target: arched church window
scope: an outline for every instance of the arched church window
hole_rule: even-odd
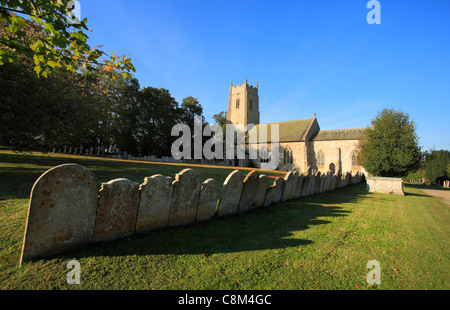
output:
[[[284,163],[288,164],[292,164],[293,162],[293,154],[292,150],[288,147],[284,149]]]
[[[333,175],[334,173],[335,175],[335,169],[336,171],[335,165],[336,164],[332,163],[329,165],[329,169]]]
[[[252,101],[250,98],[249,107],[251,110],[252,108]]]
[[[358,162],[358,154],[356,150],[352,152],[351,157],[351,166],[356,167],[360,166]]]
[[[269,161],[269,155],[267,150],[265,146],[262,146],[260,149],[260,162],[263,163],[268,163]]]
[[[236,101],[236,109],[239,109],[240,105],[240,101],[238,98]]]
[[[320,150],[317,155],[317,165],[321,165],[323,166],[325,161],[324,160],[324,155],[322,151]]]

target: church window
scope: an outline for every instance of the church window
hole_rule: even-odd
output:
[[[351,157],[351,165],[352,167],[356,167],[360,166],[358,162],[358,156],[357,151],[353,151]]]
[[[268,163],[269,161],[269,155],[267,150],[265,146],[262,146],[260,149],[260,159],[261,163]]]
[[[336,164],[332,163],[329,165],[329,169],[333,175],[334,173],[335,175],[335,169],[336,171],[335,165]]]
[[[284,149],[284,163],[288,164],[292,164],[293,162],[293,154],[292,150],[288,147],[289,148]]]
[[[324,155],[322,151],[320,150],[317,155],[317,163],[318,167],[319,165],[323,166],[325,161],[324,160]]]
[[[252,109],[252,100],[250,98],[249,108]]]
[[[240,105],[240,101],[238,98],[236,101],[236,109],[239,109]]]

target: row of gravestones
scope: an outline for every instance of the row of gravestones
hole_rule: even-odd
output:
[[[220,217],[245,212],[251,209],[303,196],[308,196],[362,181],[362,176],[358,174],[353,177],[350,172],[344,176],[331,174],[309,173],[304,175],[294,171],[288,172],[284,178],[278,177],[270,184],[268,176],[259,174],[256,170],[250,172],[245,178],[240,170],[235,170],[229,174],[222,186],[214,179],[208,179],[201,183],[199,173],[189,168],[183,170],[175,176],[175,180],[170,177],[158,174],[146,178],[141,185],[124,178],[115,179],[105,183],[99,184],[94,173],[85,167],[77,164],[65,164],[52,168],[41,175],[35,183],[31,192],[27,221],[20,262],[56,254],[86,245],[92,242],[106,241],[163,228],[208,220],[216,216]]]

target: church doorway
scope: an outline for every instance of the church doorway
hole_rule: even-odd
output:
[[[329,170],[330,170],[332,174],[335,174],[335,164],[333,163],[332,162],[329,166]]]

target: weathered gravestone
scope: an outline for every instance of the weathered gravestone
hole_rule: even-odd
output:
[[[139,188],[140,196],[137,216],[136,225],[136,233],[145,233],[155,229],[165,228],[168,224],[172,198],[172,177],[164,176],[160,174],[157,174],[150,177],[146,177],[143,184],[141,184]]]
[[[317,173],[316,171],[315,182],[315,186],[314,193],[315,195],[321,193],[320,189],[321,181],[321,176],[322,174],[318,171]]]
[[[308,196],[314,195],[316,181],[316,174],[313,172],[311,172],[310,175],[310,179],[308,183]]]
[[[188,168],[183,170],[175,176],[175,180],[172,184],[173,188],[173,195],[169,221],[169,226],[184,225],[195,222],[201,184],[199,180],[199,173],[191,168]]]
[[[223,185],[219,201],[217,212],[218,217],[234,214],[238,211],[237,210],[243,187],[243,178],[242,174],[239,170],[235,170],[230,173],[224,182]]]
[[[219,189],[219,184],[215,179],[210,178],[210,179],[205,180],[202,184],[200,192],[199,200],[197,209],[196,222],[205,221],[211,219],[215,214],[218,201]]]
[[[139,200],[139,184],[131,181],[125,178],[118,178],[102,184],[99,194],[97,213],[93,242],[112,240],[123,237],[129,236],[134,234]]]
[[[280,177],[277,177],[274,181],[272,186],[270,186],[266,193],[266,197],[265,199],[264,206],[267,206],[274,203],[278,203],[281,199],[282,194],[284,185],[284,179]]]
[[[98,192],[98,184],[95,174],[85,167],[77,164],[64,164],[50,169],[40,176],[33,186],[31,193],[24,239],[20,263],[38,257],[52,255],[90,243],[93,236],[96,215]]]
[[[311,174],[309,171],[304,177],[303,181],[302,194],[303,198],[305,196],[309,196],[309,185],[311,178]]]
[[[269,178],[265,175],[260,175],[259,178],[258,186],[254,200],[254,206],[255,208],[263,206],[264,204],[266,193],[269,186]]]
[[[238,213],[242,213],[247,211],[253,208],[254,200],[257,192],[259,181],[259,175],[257,171],[253,170],[246,176],[243,182],[243,188],[240,199],[238,207]]]
[[[297,186],[296,184],[295,190],[295,194],[294,198],[298,198],[302,196],[302,192],[304,180],[305,175],[301,174],[298,176]]]
[[[331,173],[331,177],[329,189],[330,191],[334,191],[336,188],[336,181],[337,177],[335,173]]]
[[[322,193],[324,192],[325,184],[326,174],[321,173],[323,174],[320,175],[320,179],[319,192]]]
[[[284,180],[283,192],[282,194],[281,201],[284,201],[289,200],[295,197],[295,192],[298,180],[298,172],[294,170],[290,171],[285,175]]]

